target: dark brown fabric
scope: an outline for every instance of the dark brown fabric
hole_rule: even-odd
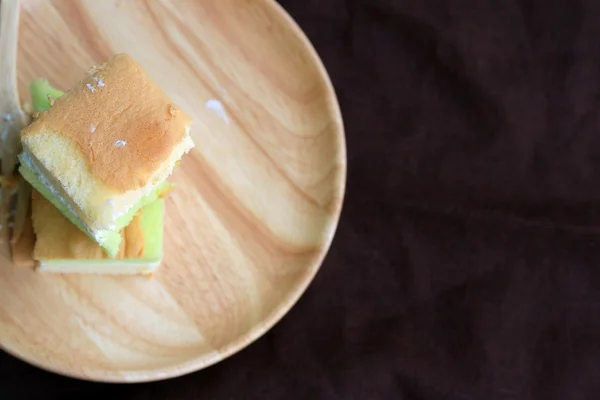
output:
[[[299,303],[271,332],[241,353],[207,370],[165,382],[140,385],[101,385],[71,380],[34,369],[4,354],[0,356],[0,398],[80,398],[93,394],[128,399],[394,399],[427,400],[450,399],[600,399],[600,44],[600,1],[507,0],[281,0],[311,38],[329,70],[337,90],[347,129],[349,172],[347,197],[340,227],[332,249],[319,275]]]

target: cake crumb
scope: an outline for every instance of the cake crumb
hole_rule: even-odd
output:
[[[95,92],[96,89],[90,84],[88,84],[90,83],[86,84],[86,86],[92,93]]]
[[[22,106],[23,111],[29,114],[32,114],[33,112],[33,108],[31,103],[29,102],[24,102]]]
[[[125,146],[126,145],[126,141],[122,140],[119,140],[115,141],[115,146],[121,148]]]
[[[97,65],[93,65],[89,70],[88,68],[88,73],[89,75],[93,75],[97,72],[105,69],[107,64],[106,62],[98,66]]]
[[[55,99],[49,94],[48,93],[47,98],[50,103],[50,106],[53,106],[55,102]]]
[[[168,111],[171,116],[176,116],[178,112],[178,109],[172,105],[169,105],[169,107]]]
[[[96,84],[100,87],[104,87],[105,85],[102,79],[97,77],[93,77],[93,79],[98,83]]]

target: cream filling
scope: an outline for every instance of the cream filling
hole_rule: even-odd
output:
[[[74,208],[71,203],[66,200],[54,187],[42,172],[30,155],[25,151],[21,156],[21,161],[30,169],[34,172],[40,181],[71,213],[75,215],[78,220],[84,225],[83,221],[77,214],[77,212]]]
[[[34,172],[39,180],[52,194],[73,216],[86,230],[87,234],[97,240],[102,240],[103,236],[103,232],[93,232],[79,215],[74,206],[60,194],[46,177],[31,156],[27,152],[23,152],[20,159],[26,166]],[[98,241],[101,245],[102,242]]]
[[[80,216],[75,205],[67,200],[55,187],[39,167],[36,162],[27,152],[23,152],[20,157],[20,161],[27,167],[33,171],[42,185],[46,187],[49,192],[68,210],[73,217],[80,225],[90,237],[94,238],[94,240],[102,246],[106,241],[106,234],[112,232],[111,230],[99,230],[93,231]]]

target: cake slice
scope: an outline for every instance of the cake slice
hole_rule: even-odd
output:
[[[191,121],[146,74],[132,58],[120,53],[103,65],[91,71],[91,75],[55,101],[49,109],[40,113],[33,123],[22,131],[23,153],[19,156],[22,176],[65,215],[70,221],[98,243],[110,257],[117,257],[120,248],[121,230],[130,223],[137,210],[153,202],[157,197],[157,188],[164,182],[180,159],[194,144],[189,134]]]
[[[32,194],[31,205],[31,218],[35,240],[33,247],[33,259],[38,262],[38,268],[42,271],[65,273],[108,274],[150,274],[159,266],[162,259],[162,250],[164,207],[164,200],[160,198],[143,207],[132,219],[129,225],[122,230],[122,240],[115,258],[109,258],[100,246],[74,225],[63,215],[43,196],[38,192],[34,190]]]

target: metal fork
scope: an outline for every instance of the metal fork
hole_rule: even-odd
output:
[[[0,204],[0,239],[6,243],[8,236],[8,223],[12,196],[16,193],[18,179],[15,176],[15,169],[17,162],[17,156],[21,150],[20,132],[29,122],[29,116],[22,111],[17,88],[16,72],[18,30],[20,11],[19,0],[0,0],[0,157],[1,161],[0,170],[2,177],[1,187],[2,193]],[[28,204],[28,200],[22,198],[17,201],[21,207]],[[19,188],[20,193],[24,188]]]

